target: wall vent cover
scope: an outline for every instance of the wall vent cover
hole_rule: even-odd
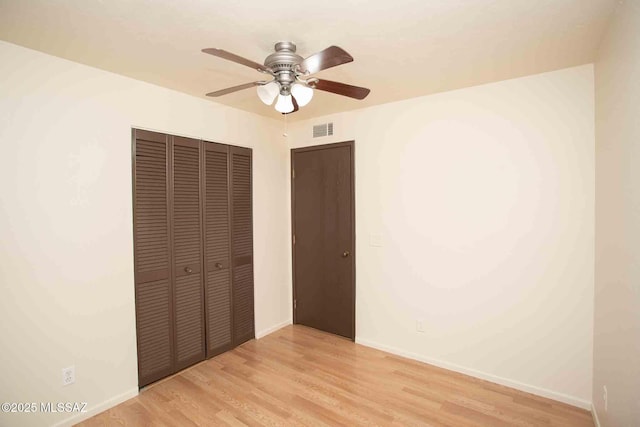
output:
[[[333,123],[331,122],[332,123],[327,123],[313,126],[313,138],[323,137],[328,136],[332,136],[333,134]]]

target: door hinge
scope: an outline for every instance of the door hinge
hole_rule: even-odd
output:
[[[296,243],[296,236],[297,235],[293,234],[293,239],[292,237],[293,245],[297,244]]]
[[[294,299],[294,310],[298,309],[297,308],[297,300]]]
[[[295,169],[292,169],[292,179],[295,179]]]

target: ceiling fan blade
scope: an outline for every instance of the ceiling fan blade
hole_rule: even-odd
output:
[[[321,90],[361,100],[367,97],[370,92],[370,89],[350,85],[343,83],[320,79],[318,79],[314,86],[315,89]]]
[[[202,52],[210,54],[214,56],[234,62],[257,70],[261,72],[271,73],[273,71],[271,69],[263,65],[221,49],[215,48],[207,48],[202,50]]]
[[[294,96],[292,95],[291,94],[292,100],[292,101],[294,108],[291,112],[287,113],[280,113],[284,115],[291,114],[298,111],[299,110],[299,106]]]
[[[336,46],[332,46],[320,52],[314,54],[303,60],[299,65],[300,71],[306,74],[313,74],[319,71],[343,64],[348,63],[353,61],[353,57],[341,48]]]
[[[220,90],[212,92],[206,94],[206,96],[215,97],[221,96],[224,95],[249,88],[263,84],[263,82],[253,82],[244,84],[236,86],[235,86]]]

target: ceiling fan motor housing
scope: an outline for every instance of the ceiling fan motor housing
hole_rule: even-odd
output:
[[[281,94],[286,95],[290,94],[290,87],[296,80],[296,73],[295,66],[303,61],[303,59],[300,55],[296,54],[296,46],[294,43],[285,41],[276,43],[274,47],[275,52],[269,55],[265,60],[264,65],[272,70],[275,76],[276,81],[280,84],[281,90]]]

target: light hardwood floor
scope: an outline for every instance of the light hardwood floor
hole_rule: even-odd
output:
[[[399,426],[593,426],[591,414],[581,409],[359,345],[345,339],[301,326],[288,326],[259,340],[253,340],[231,351],[194,366],[172,377],[150,386],[134,398],[83,422],[81,426],[121,425],[126,426],[209,426],[220,425],[243,426],[287,426],[291,425],[326,426],[394,425]]]

